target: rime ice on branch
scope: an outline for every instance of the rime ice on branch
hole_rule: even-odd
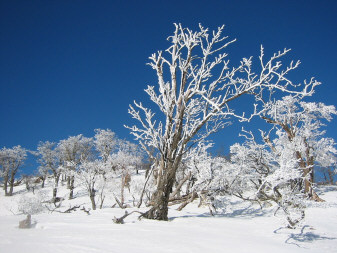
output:
[[[144,216],[151,219],[167,220],[167,205],[175,178],[177,169],[185,152],[196,143],[206,138],[211,134],[226,126],[231,118],[237,118],[242,121],[248,120],[255,115],[261,114],[258,104],[268,99],[277,92],[289,93],[299,97],[311,95],[319,82],[313,79],[303,85],[295,84],[287,78],[287,73],[298,67],[299,62],[291,62],[289,66],[282,69],[281,57],[288,53],[290,49],[286,49],[273,55],[269,60],[265,60],[263,46],[259,59],[259,68],[258,72],[253,72],[253,57],[243,58],[238,67],[230,67],[226,51],[227,47],[235,41],[223,35],[224,25],[210,33],[208,29],[200,25],[198,31],[193,31],[187,28],[183,28],[181,24],[175,24],[174,34],[168,38],[170,45],[166,50],[152,54],[149,65],[156,71],[158,82],[156,86],[147,86],[146,92],[150,98],[159,108],[165,119],[164,121],[156,120],[154,112],[149,108],[144,107],[142,103],[134,102],[134,106],[130,105],[129,114],[140,123],[129,128],[132,133],[151,157],[157,159],[158,166],[157,189],[152,197],[154,205]],[[253,96],[258,103],[252,106],[252,115],[237,114],[232,106],[231,101],[241,99],[242,96]],[[151,149],[155,149],[157,153],[150,152]],[[243,104],[246,100],[241,100]]]

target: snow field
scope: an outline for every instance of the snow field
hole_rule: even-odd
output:
[[[4,197],[2,192],[0,198],[0,251],[8,253],[32,252],[37,253],[82,252],[149,252],[194,252],[274,252],[336,252],[337,246],[337,187],[324,188],[320,195],[328,202],[322,203],[314,203],[307,209],[305,222],[297,229],[286,229],[284,220],[273,216],[273,208],[260,209],[259,207],[235,198],[229,198],[227,207],[224,213],[211,217],[206,207],[198,208],[197,201],[189,205],[181,212],[175,210],[176,206],[171,207],[169,211],[170,221],[166,222],[143,219],[139,221],[137,212],[131,215],[125,219],[125,224],[114,224],[111,218],[123,216],[125,210],[118,208],[105,208],[91,212],[90,216],[78,209],[73,213],[43,212],[32,216],[35,227],[31,229],[18,229],[18,222],[25,218],[25,214],[15,215],[18,201],[24,191],[19,186],[16,190],[22,194],[16,194],[12,197]],[[71,201],[65,201],[62,210],[67,209],[69,205],[84,204],[86,208],[90,207],[89,197],[83,195]],[[128,208],[129,212],[136,209]],[[77,192],[78,197],[81,192]],[[39,190],[34,193],[38,194]]]

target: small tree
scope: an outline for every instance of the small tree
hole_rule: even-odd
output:
[[[20,167],[23,165],[27,157],[27,150],[26,150],[19,145],[12,148],[2,148],[0,151],[0,157],[1,175],[3,178],[4,187],[5,195],[8,196],[12,196],[13,194],[13,190],[14,186],[15,176]],[[8,190],[8,184],[10,189]]]
[[[90,159],[92,155],[93,142],[92,138],[83,137],[81,134],[76,136],[72,136],[65,140],[61,140],[58,144],[58,150],[59,148],[64,170],[67,175],[67,185],[70,191],[69,195],[69,199],[73,199],[73,192],[75,187],[74,184],[76,171],[81,162],[85,161]]]
[[[46,174],[50,172],[54,180],[53,191],[53,197],[52,199],[54,203],[57,199],[57,195],[59,180],[62,172],[61,159],[60,149],[58,148],[56,143],[47,141],[45,142],[40,142],[38,145],[36,154],[39,156],[38,161],[40,164],[39,171],[41,171],[45,173]]]
[[[322,103],[311,103],[305,102],[293,96],[286,96],[279,100],[265,104],[265,108],[260,117],[273,125],[268,134],[260,130],[262,138],[262,143],[258,144],[252,132],[243,131],[246,141],[242,145],[236,144],[231,147],[231,160],[235,168],[236,174],[230,189],[233,194],[246,200],[257,201],[274,201],[285,213],[290,227],[295,227],[298,222],[304,218],[305,198],[309,198],[318,201],[322,201],[314,191],[314,167],[327,167],[335,164],[337,151],[333,139],[324,137],[325,131],[320,130],[323,126],[322,120],[331,120],[333,115],[337,113],[334,106],[327,106]]]
[[[109,157],[109,161],[112,165],[116,173],[121,180],[120,195],[120,206],[124,208],[124,196],[125,188],[128,188],[130,191],[130,185],[132,173],[132,170],[136,168],[137,165],[141,164],[142,157],[136,144],[134,144],[127,141],[120,141],[119,148],[118,152],[114,153]]]
[[[120,141],[117,137],[114,132],[109,129],[104,130],[100,129],[95,129],[94,144],[96,150],[103,164],[104,164],[100,179],[98,182],[100,190],[99,192],[100,196],[100,208],[102,208],[105,197],[104,192],[107,181],[112,178],[112,173],[114,165],[110,163],[110,159],[109,159],[113,152],[117,150]]]
[[[314,176],[314,166],[327,167],[335,164],[337,151],[335,147],[335,142],[333,139],[324,137],[325,131],[321,130],[324,125],[321,120],[330,121],[337,112],[334,106],[328,106],[322,103],[306,102],[299,99],[293,96],[286,96],[279,100],[267,103],[261,118],[273,125],[273,129],[269,133],[270,134],[263,133],[263,140],[274,150],[276,145],[283,145],[285,149],[289,150],[296,160],[298,165],[293,168],[301,171],[300,187],[308,197],[317,201],[322,201],[313,190]],[[273,144],[270,136],[274,129],[278,137]]]
[[[337,173],[336,164],[333,165],[328,167],[319,167],[319,170],[323,176],[324,180],[322,183],[327,184],[333,185],[335,182],[335,177]]]
[[[103,162],[99,160],[94,160],[96,161],[84,161],[80,166],[76,173],[77,177],[84,185],[88,193],[90,200],[92,204],[92,209],[96,211],[96,199],[95,201],[96,193],[97,189],[95,188],[98,180],[98,178],[103,176],[104,167],[104,163]]]
[[[277,206],[277,210],[283,210],[290,227],[294,227],[298,222],[304,218],[304,211],[305,205],[303,195],[300,188],[299,179],[301,179],[301,171],[296,169],[298,162],[294,155],[293,150],[288,147],[286,143],[277,139],[274,146],[270,147],[267,143],[258,144],[252,132],[244,131],[246,140],[243,144],[236,144],[231,147],[231,160],[233,164],[233,171],[229,188],[230,193],[246,201],[255,201],[260,203],[269,202],[274,202]]]
[[[312,94],[314,86],[320,84],[312,78],[309,83],[305,83],[304,91],[296,91],[296,86],[287,78],[287,74],[298,66],[299,62],[291,62],[290,66],[282,70],[279,59],[287,53],[287,49],[272,56],[268,61],[264,61],[264,51],[262,47],[259,59],[261,69],[254,73],[252,65],[252,57],[243,59],[238,67],[229,68],[229,61],[224,50],[236,40],[226,41],[228,37],[222,35],[224,26],[220,27],[210,35],[208,30],[199,24],[199,31],[195,32],[176,23],[174,34],[168,38],[170,45],[167,50],[156,53],[151,56],[149,65],[156,71],[158,82],[158,90],[153,86],[147,86],[146,92],[158,107],[163,116],[163,121],[155,120],[155,115],[153,111],[145,107],[140,103],[134,103],[135,107],[130,105],[129,114],[140,123],[140,127],[134,126],[128,128],[151,157],[151,148],[156,150],[155,158],[158,162],[158,174],[155,192],[152,197],[154,206],[142,216],[150,219],[167,220],[169,197],[176,178],[176,173],[185,152],[196,143],[206,138],[229,123],[230,117],[236,117],[242,120],[248,119],[243,115],[236,114],[233,107],[233,101],[238,100],[245,95],[250,95],[262,100],[264,96],[272,94],[279,90],[303,96]],[[252,106],[253,115],[259,113]],[[248,100],[239,100],[243,103]]]
[[[113,132],[109,129],[105,130],[99,129],[95,129],[96,134],[95,134],[94,138],[94,142],[95,148],[99,153],[99,155],[103,161],[103,163],[107,161],[110,154],[114,151],[115,151],[118,145],[119,141],[114,132]]]

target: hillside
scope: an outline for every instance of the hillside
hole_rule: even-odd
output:
[[[236,198],[227,198],[226,207],[215,216],[211,216],[207,207],[197,208],[198,201],[194,202],[179,212],[175,210],[175,206],[171,206],[169,212],[169,222],[163,222],[143,219],[138,221],[139,214],[135,213],[126,218],[123,225],[113,223],[112,219],[123,215],[125,210],[118,208],[110,208],[114,202],[112,197],[106,200],[103,209],[90,212],[90,216],[79,208],[75,211],[70,213],[59,213],[71,207],[78,205],[84,206],[87,211],[90,207],[90,200],[78,186],[75,195],[75,199],[70,201],[66,200],[62,202],[62,207],[52,212],[45,209],[38,211],[41,200],[51,198],[51,183],[47,182],[45,189],[38,188],[34,190],[35,194],[26,190],[24,185],[15,187],[15,194],[11,197],[5,197],[2,190],[0,197],[0,246],[1,252],[11,253],[30,252],[38,253],[43,252],[103,252],[238,252],[335,252],[337,245],[337,188],[333,186],[319,188],[319,194],[327,201],[323,203],[309,203],[305,220],[298,229],[286,229],[284,219],[281,215],[274,217],[274,207],[261,209],[258,205],[253,205]],[[17,224],[27,216],[19,213],[29,199],[38,213],[31,216],[35,225],[30,229],[19,229]],[[60,190],[60,195],[67,196],[67,192],[64,185]],[[133,211],[133,207],[126,210]]]

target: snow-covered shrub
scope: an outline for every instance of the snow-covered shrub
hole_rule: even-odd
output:
[[[20,198],[18,202],[18,211],[19,211],[25,214],[36,214],[41,212],[45,210],[45,207],[43,206],[43,202],[45,202],[46,198],[46,194],[43,192],[39,192],[39,193],[35,195],[30,197],[25,195]]]

